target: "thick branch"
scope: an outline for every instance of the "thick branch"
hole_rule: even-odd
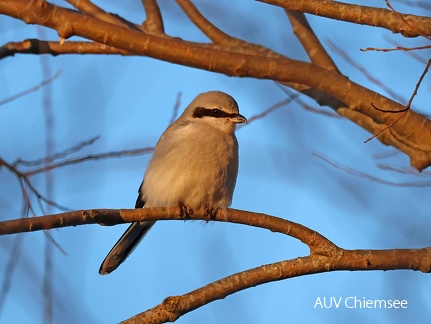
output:
[[[17,54],[49,54],[54,56],[62,54],[103,54],[138,55],[133,53],[103,44],[91,42],[86,42],[70,41],[60,44],[60,42],[44,41],[36,39],[27,39],[21,42],[10,42],[0,47],[0,59]]]
[[[148,33],[164,35],[164,27],[160,9],[156,1],[157,0],[141,0],[144,7],[146,15],[146,19],[142,25],[142,29]]]
[[[121,20],[110,14],[106,12],[99,7],[93,4],[91,1],[87,0],[65,0],[68,2],[83,13],[84,13],[90,16],[109,23],[117,25],[123,27],[128,27],[128,24],[123,23]]]
[[[200,13],[190,0],[175,0],[178,4],[187,15],[192,22],[210,39],[217,44],[224,44],[235,43],[235,41],[242,41],[234,38],[229,35],[225,33],[214,25]]]
[[[214,282],[182,296],[168,297],[159,305],[124,322],[127,323],[162,323],[168,321],[174,321],[181,316],[197,308],[216,300],[221,299],[238,291],[269,282],[287,279],[293,277],[332,271],[349,270],[384,270],[407,269],[421,271],[427,273],[431,272],[431,248],[412,249],[376,250],[345,250],[338,247],[328,239],[316,232],[302,225],[283,219],[267,215],[231,209],[220,211],[211,220],[223,222],[230,222],[264,228],[276,232],[291,236],[300,240],[309,246],[310,252],[309,256],[269,264],[235,274]],[[87,224],[112,225],[127,222],[146,220],[184,220],[178,207],[169,208],[149,208],[126,210],[109,210],[105,209],[95,210],[83,210],[53,215],[0,222],[0,235],[29,231]],[[199,210],[186,218],[192,220],[208,220],[204,210]]]
[[[0,235],[12,234],[80,225],[85,224],[115,225],[123,223],[145,220],[185,220],[181,215],[179,207],[172,207],[168,208],[153,208],[131,209],[106,209],[82,210],[44,216],[11,220],[0,222]],[[236,223],[269,229],[273,232],[282,233],[296,238],[309,245],[312,250],[319,251],[329,243],[335,247],[332,243],[318,233],[307,228],[299,224],[268,215],[231,209],[224,211],[219,211],[215,217],[210,219],[215,221]],[[188,216],[187,219],[194,220],[209,220],[205,215],[205,210],[199,210]]]
[[[120,27],[82,15],[76,12],[54,6],[41,0],[2,0],[0,4],[0,12],[23,20],[28,23],[39,24],[56,29],[63,38],[75,35],[131,52],[183,65],[240,77],[251,77],[274,80],[280,82],[292,82],[306,85],[319,91],[327,93],[345,104],[349,109],[342,114],[371,132],[383,129],[398,118],[397,114],[381,112],[373,108],[371,103],[383,110],[403,110],[403,106],[377,93],[362,87],[336,72],[327,70],[312,64],[281,57],[269,57],[245,54],[222,49],[215,45],[204,46],[172,38],[160,37]],[[378,137],[384,144],[393,146],[410,156],[412,166],[421,170],[431,165],[431,122],[410,110],[402,119]]]
[[[292,29],[295,35],[301,43],[303,47],[311,61],[313,63],[328,70],[333,70],[339,72],[337,67],[330,56],[324,48],[311,28],[304,14],[299,12],[285,10],[292,27]]]
[[[424,35],[431,36],[431,18],[423,16],[418,16],[406,14],[399,14],[387,9],[363,6],[328,0],[257,0],[259,1],[281,7],[287,10],[303,12],[328,18],[360,24],[384,28],[396,33],[400,33],[406,37],[415,37]],[[411,28],[405,21],[415,27]]]
[[[417,270],[430,273],[431,248],[420,249],[388,250],[383,251],[369,250],[344,250],[340,249],[330,257],[318,255],[313,255],[269,264],[235,274],[214,282],[184,295],[168,297],[160,304],[123,322],[124,324],[157,323],[173,322],[183,315],[197,308],[216,300],[222,299],[232,294],[245,289],[266,283],[301,276],[325,272],[346,270],[350,271],[359,270],[383,270],[404,269]]]

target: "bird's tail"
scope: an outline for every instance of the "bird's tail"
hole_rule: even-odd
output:
[[[155,221],[145,221],[139,222],[132,223],[122,236],[120,238],[108,254],[102,263],[99,270],[99,274],[103,275],[108,274],[115,270],[121,263],[125,261],[128,256],[129,256],[155,223]]]

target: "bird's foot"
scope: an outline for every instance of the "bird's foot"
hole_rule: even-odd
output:
[[[206,205],[205,208],[205,210],[204,217],[208,219],[205,221],[207,221],[215,219],[218,211],[218,208],[214,208],[209,206],[210,205]]]
[[[190,215],[193,215],[194,212],[192,208],[189,207],[182,202],[179,202],[178,204],[180,208],[180,217],[183,218],[190,218]]]

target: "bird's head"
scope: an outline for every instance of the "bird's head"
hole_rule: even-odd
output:
[[[239,113],[238,105],[234,98],[224,92],[218,91],[209,91],[198,95],[189,105],[179,119],[201,121],[225,131],[232,132],[235,130],[235,125],[241,123],[247,122],[247,119]]]

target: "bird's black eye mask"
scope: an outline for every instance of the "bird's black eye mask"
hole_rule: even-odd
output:
[[[206,116],[210,117],[219,118],[224,118],[235,117],[239,114],[233,113],[228,113],[218,108],[215,108],[211,109],[202,107],[198,107],[194,110],[193,114],[193,118],[202,118]]]

